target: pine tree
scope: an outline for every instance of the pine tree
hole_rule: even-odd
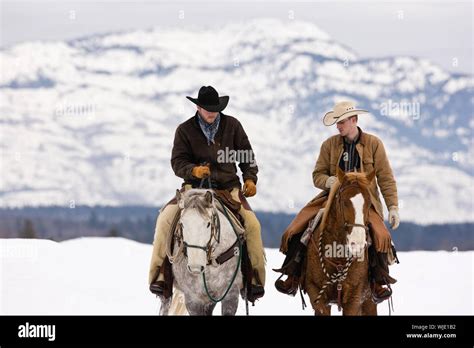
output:
[[[112,227],[109,231],[108,235],[110,236],[108,237],[119,237],[120,235],[118,230],[114,227]]]
[[[99,223],[96,212],[93,210],[91,210],[90,215],[88,221],[89,228],[90,227],[98,227]]]
[[[37,235],[35,230],[33,226],[33,222],[29,219],[26,219],[25,222],[24,226],[20,233],[20,237],[23,238],[27,238],[31,239],[33,238],[37,238]]]

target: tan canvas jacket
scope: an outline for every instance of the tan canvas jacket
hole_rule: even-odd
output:
[[[361,131],[359,143],[355,145],[361,160],[361,170],[369,174],[374,168],[376,172],[376,180],[373,181],[370,187],[370,195],[372,204],[379,215],[383,218],[383,211],[378,188],[379,187],[387,207],[398,206],[398,199],[396,182],[382,142],[380,139],[373,135]],[[336,170],[344,150],[343,137],[338,134],[329,138],[322,144],[319,156],[312,174],[314,185],[322,190],[327,191],[325,184],[328,177],[336,175]]]

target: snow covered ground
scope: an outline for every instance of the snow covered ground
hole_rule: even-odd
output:
[[[59,243],[47,240],[0,239],[0,315],[158,315],[159,301],[148,291],[147,276],[152,246],[121,238],[80,238]],[[400,264],[392,266],[391,273],[399,281],[394,286],[394,315],[474,315],[473,300],[473,276],[474,252],[434,251],[399,252]],[[312,315],[312,309],[302,310],[299,296],[292,298],[278,293],[272,286],[278,275],[270,269],[281,264],[284,256],[275,249],[267,249],[267,293],[249,312],[254,315]],[[388,315],[387,304],[379,305],[379,314]],[[242,300],[237,313],[244,316],[244,306]],[[338,314],[337,309],[333,307],[333,314]]]

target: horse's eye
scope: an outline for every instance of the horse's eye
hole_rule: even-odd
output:
[[[208,229],[210,226],[210,222],[208,222],[207,227]]]

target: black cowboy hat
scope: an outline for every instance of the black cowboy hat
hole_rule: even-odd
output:
[[[208,111],[213,112],[219,112],[225,109],[227,105],[229,100],[229,96],[223,96],[219,97],[218,92],[211,86],[202,86],[199,91],[197,99],[187,96],[186,98],[192,101],[192,102]]]

